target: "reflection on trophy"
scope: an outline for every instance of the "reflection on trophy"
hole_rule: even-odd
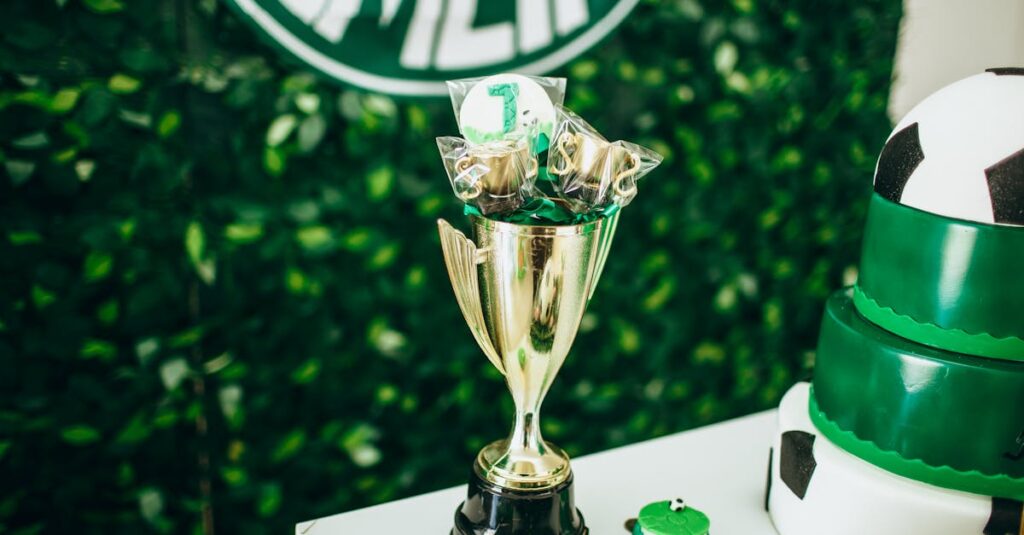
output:
[[[520,207],[525,196],[522,189],[528,186],[537,175],[538,167],[536,158],[532,156],[526,143],[509,141],[497,141],[466,148],[464,155],[455,160],[454,168],[455,176],[453,183],[457,196],[465,202],[475,204],[483,214],[510,211]]]
[[[582,132],[563,132],[556,141],[550,160],[549,172],[560,178],[562,193],[568,197],[582,201],[587,205],[600,205],[609,200],[632,199],[636,192],[635,179],[641,167],[640,157],[628,148],[609,142],[599,137]]]
[[[443,220],[438,222],[444,256],[456,298],[473,335],[485,355],[503,374],[516,406],[510,437],[488,444],[475,458],[467,499],[456,512],[454,533],[461,535],[504,534],[587,534],[582,516],[573,506],[572,475],[567,454],[540,437],[540,406],[569,351],[608,254],[618,219],[617,215],[575,225],[519,225],[471,215],[474,242]]]

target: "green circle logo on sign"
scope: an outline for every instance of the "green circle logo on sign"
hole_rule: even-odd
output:
[[[330,78],[367,89],[397,95],[446,95],[444,80],[512,71],[528,74],[540,74],[559,67],[593,46],[622,22],[640,0],[232,0],[227,0],[242,16],[280,48]]]

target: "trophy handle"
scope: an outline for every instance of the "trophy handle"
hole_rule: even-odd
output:
[[[484,262],[487,250],[479,250],[473,242],[443,219],[437,220],[445,262],[457,301],[465,319],[476,341],[487,357],[501,373],[506,374],[501,360],[491,341],[484,319],[480,297],[477,265]]]

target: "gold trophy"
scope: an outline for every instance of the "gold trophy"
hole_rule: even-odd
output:
[[[541,438],[540,409],[544,398],[571,347],[587,305],[595,289],[610,248],[618,220],[618,213],[589,222],[575,225],[519,225],[471,215],[473,241],[443,220],[438,220],[443,253],[457,301],[473,335],[485,355],[504,376],[516,408],[510,437],[489,444],[478,454],[473,466],[467,498],[456,513],[454,535],[552,534],[588,534],[582,516],[573,504],[572,474],[567,453]]]

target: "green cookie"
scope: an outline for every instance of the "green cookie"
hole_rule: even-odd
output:
[[[672,510],[672,501],[659,501],[647,505],[641,510],[633,531],[633,535],[708,535],[710,524],[709,518],[699,510],[686,506],[679,510]]]

